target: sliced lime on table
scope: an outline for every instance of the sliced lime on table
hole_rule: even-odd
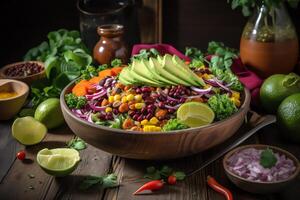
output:
[[[21,143],[25,145],[33,145],[38,143],[42,141],[45,136],[47,132],[47,130],[46,126],[32,117],[29,116],[21,118],[17,118],[14,122],[12,126],[12,136]]]
[[[189,102],[181,105],[177,111],[177,119],[179,120],[190,127],[198,127],[206,125],[212,123],[214,119],[215,115],[211,108],[207,105],[203,103],[197,102]]]
[[[45,149],[40,150],[37,155],[37,161],[41,168],[47,173],[51,175],[59,177],[68,175],[74,171],[77,167],[78,164],[80,160],[79,152],[77,150],[68,148],[63,148],[49,149],[45,148]]]

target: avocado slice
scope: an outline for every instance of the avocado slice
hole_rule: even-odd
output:
[[[166,79],[157,73],[156,72],[155,68],[154,70],[154,65],[150,65],[150,62],[147,60],[142,60],[141,62],[145,65],[148,70],[152,75],[153,79],[158,81],[162,83],[164,84],[162,85],[173,85],[175,84],[171,81],[167,79]]]
[[[165,83],[160,81],[160,80],[155,78],[155,77],[151,72],[144,62],[142,61],[144,60],[139,61],[141,60],[134,60],[132,64],[132,68],[131,69],[137,74],[143,77],[148,79],[149,81],[154,82],[160,85],[160,87],[165,86]]]
[[[168,80],[171,81],[172,85],[181,85],[190,86],[190,83],[187,82],[179,78],[175,75],[172,74],[165,70],[161,64],[158,60],[154,58],[150,58],[149,61],[151,68],[156,71],[154,72],[156,73],[163,77],[163,78]]]
[[[187,72],[190,74],[192,79],[196,82],[198,86],[205,86],[205,84],[203,80],[203,79],[198,76],[178,57],[179,56],[173,55],[172,59],[173,63],[181,67]]]
[[[125,85],[129,85],[136,84],[136,82],[133,82],[135,81],[131,78],[129,73],[130,71],[129,72],[129,67],[125,67],[125,69],[124,67],[119,76],[119,78],[120,82]]]
[[[191,85],[198,85],[196,81],[194,81],[191,77],[191,73],[190,73],[182,67],[181,66],[174,63],[173,64],[172,56],[169,54],[165,54],[163,58],[161,63],[164,69],[170,73],[174,75],[180,79],[184,80],[184,81],[189,83]]]
[[[162,86],[158,83],[149,79],[146,77],[142,76],[138,74],[133,70],[135,68],[131,67],[129,71],[129,77],[134,80],[134,82],[138,83],[140,85],[145,84],[143,85],[148,85],[156,87],[160,87]]]

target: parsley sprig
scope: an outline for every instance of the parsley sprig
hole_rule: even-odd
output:
[[[162,169],[158,169],[153,166],[146,168],[146,175],[145,173],[144,178],[150,179],[153,180],[158,180],[162,179],[167,180],[169,176],[173,175],[174,176],[175,176],[177,180],[185,180],[183,179],[187,176],[186,175],[183,171],[176,171],[172,169],[172,168],[165,165],[160,168]]]
[[[263,150],[260,155],[260,164],[265,168],[271,168],[276,165],[277,161],[277,159],[275,155],[271,149],[267,148],[268,149]]]
[[[71,139],[68,143],[67,141],[67,146],[70,148],[72,148],[79,151],[80,150],[82,150],[86,148],[87,146],[87,145],[81,138],[77,137],[73,138],[75,139]]]
[[[79,189],[84,190],[86,190],[94,186],[98,185],[102,187],[103,189],[107,188],[111,188],[116,187],[118,186],[117,175],[113,174],[107,174],[109,175],[97,176],[88,176],[80,183],[79,188]]]

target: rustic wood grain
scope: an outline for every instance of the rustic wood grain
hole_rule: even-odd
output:
[[[112,155],[95,148],[95,147],[88,145],[87,149],[80,151],[81,162],[79,164],[77,169],[69,176],[61,178],[56,178],[51,184],[47,193],[46,199],[52,200],[53,199],[86,199],[84,200],[93,199],[101,199],[104,194],[104,190],[98,187],[94,187],[86,191],[81,191],[78,187],[80,183],[86,176],[91,175],[102,175],[108,173],[110,168],[111,160]]]
[[[12,138],[11,133],[11,125],[12,121],[1,121],[0,124],[0,172],[0,184],[15,160],[16,156],[16,153],[23,147],[17,143],[15,139]]]
[[[38,165],[36,162],[36,155],[38,151],[44,148],[53,148],[62,147],[66,146],[66,142],[74,136],[69,129],[63,127],[63,128],[55,130],[55,133],[48,133],[42,143],[35,145],[26,147],[26,160],[24,161],[16,160],[3,180],[0,185],[0,194],[3,199],[44,199],[51,184],[55,179],[51,176],[47,175]],[[35,176],[31,178],[30,175]]]

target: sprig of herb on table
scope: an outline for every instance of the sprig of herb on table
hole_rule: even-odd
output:
[[[173,175],[174,176],[175,176],[177,180],[184,180],[186,176],[186,174],[182,171],[176,171],[172,169],[172,168],[165,165],[160,168],[162,169],[158,169],[153,166],[146,168],[146,175],[145,173],[144,178],[150,179],[153,180],[158,180],[162,179],[167,180],[169,176]]]
[[[117,176],[114,174],[107,174],[109,175],[97,176],[87,176],[81,183],[80,182],[79,189],[84,190],[86,190],[94,186],[98,185],[105,189],[106,188],[110,188],[117,187],[118,185]]]
[[[272,150],[268,148],[266,149],[261,152],[260,159],[260,164],[265,168],[272,168],[277,163],[277,159]]]
[[[77,137],[76,137],[72,139],[68,142],[67,141],[67,146],[70,148],[72,148],[79,151],[80,150],[82,150],[86,148],[87,146],[87,145],[81,138]]]

